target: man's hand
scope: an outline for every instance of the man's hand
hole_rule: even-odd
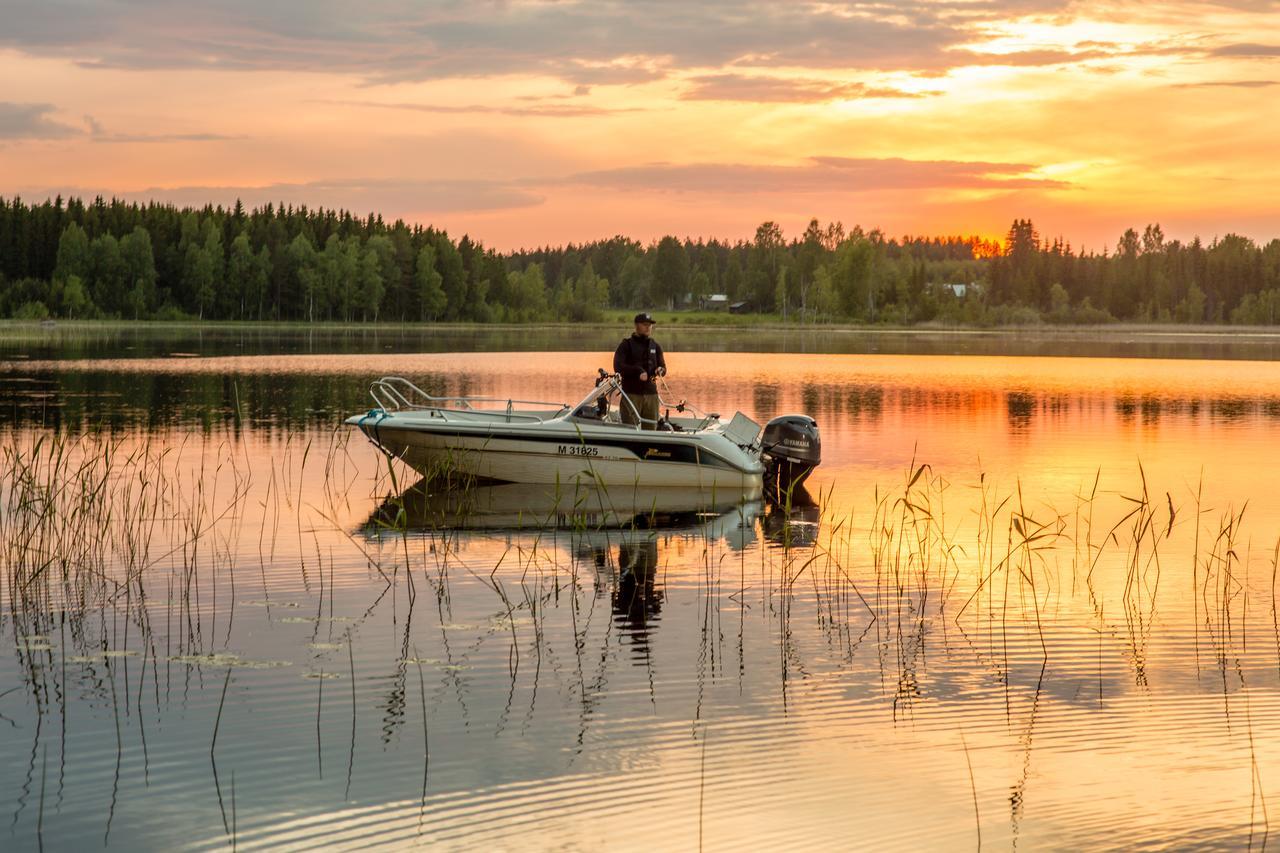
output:
[[[659,377],[664,377],[666,374],[666,368],[660,365],[656,370],[655,375]]]
[[[643,381],[648,381],[648,373],[643,371],[639,376],[640,381],[645,382]]]

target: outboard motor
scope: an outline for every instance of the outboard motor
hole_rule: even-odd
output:
[[[763,459],[766,465],[764,480],[765,495],[773,502],[790,501],[794,504],[811,500],[803,488],[804,482],[821,461],[821,443],[816,421],[807,415],[785,415],[772,419],[765,427],[761,438]]]

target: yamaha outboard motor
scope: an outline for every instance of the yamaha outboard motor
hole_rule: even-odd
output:
[[[771,501],[797,504],[812,501],[803,488],[804,482],[821,461],[821,443],[816,421],[806,415],[785,415],[772,419],[765,427],[761,438],[763,460],[766,466],[764,487],[766,495]]]

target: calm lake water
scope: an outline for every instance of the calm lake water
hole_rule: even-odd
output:
[[[874,336],[665,333],[673,390],[709,410],[764,420],[789,411],[814,415],[822,431],[823,463],[809,483],[818,507],[790,510],[690,494],[583,496],[575,508],[539,490],[498,488],[427,498],[340,419],[369,408],[368,382],[383,374],[405,375],[432,391],[577,402],[610,356],[615,333],[532,330],[392,337],[261,335],[59,337],[57,330],[0,343],[0,849],[118,849],[415,846],[467,849],[1236,848],[1265,845],[1280,783],[1280,629],[1275,602],[1280,499],[1273,472],[1280,413],[1280,365],[1269,341],[1089,340]]]

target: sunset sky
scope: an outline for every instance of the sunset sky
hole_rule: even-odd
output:
[[[500,249],[627,235],[646,241],[667,234],[745,239],[767,218],[795,237],[811,216],[902,233],[1002,235],[1014,217],[1031,217],[1041,232],[1093,250],[1113,246],[1123,228],[1159,221],[1170,238],[1208,238],[1235,231],[1263,241],[1280,235],[1280,3],[1264,0],[1211,3],[1107,3],[1061,0],[910,2],[475,2],[281,0],[190,3],[185,0],[0,0],[0,195],[39,200],[54,193],[153,198],[184,204],[281,201],[381,213],[467,234]]]

